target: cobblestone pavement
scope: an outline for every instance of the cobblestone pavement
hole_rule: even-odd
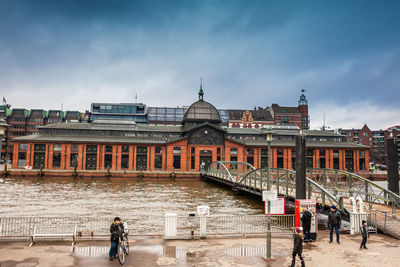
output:
[[[262,256],[265,255],[265,238],[243,238],[221,239],[187,240],[165,241],[161,239],[137,239],[131,241],[130,253],[124,266],[138,266],[142,267],[151,266],[288,266],[291,261],[291,253],[293,246],[291,238],[287,236],[273,236],[273,261],[264,261]],[[67,242],[49,242],[39,241],[31,248],[27,247],[27,242],[0,242],[0,267],[16,267],[53,266],[58,267],[81,266],[120,266],[117,260],[109,261],[108,256],[109,242],[104,241],[80,242],[72,249]],[[341,244],[329,243],[329,232],[321,231],[318,235],[318,241],[304,245],[303,255],[307,266],[390,266],[396,266],[400,261],[400,240],[378,234],[372,235],[367,244],[368,250],[359,250],[360,236],[341,235]],[[296,266],[300,266],[299,260]]]

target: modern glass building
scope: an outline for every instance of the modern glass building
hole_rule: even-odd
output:
[[[98,120],[118,120],[133,121],[136,123],[147,123],[147,106],[142,103],[91,103],[91,112],[89,120],[91,121]]]

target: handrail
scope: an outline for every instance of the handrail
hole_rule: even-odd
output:
[[[400,202],[400,195],[398,195],[395,193],[367,179],[357,174],[349,172],[342,170],[333,169],[325,168],[307,168],[307,170],[327,171],[335,172],[336,173],[349,175],[357,179],[367,183],[379,189],[393,197],[393,199],[395,199]]]
[[[339,200],[322,186],[315,182],[311,179],[306,177],[306,181],[310,183],[317,188],[337,204],[338,208],[342,206]],[[252,174],[259,171],[264,171],[268,169],[266,168],[259,168],[248,173],[237,183],[241,186],[249,176],[250,178]],[[295,175],[296,173],[295,171],[287,169],[281,168],[270,168],[270,171],[273,172],[279,173],[279,171],[284,172]],[[345,212],[349,214],[349,212],[344,206],[342,207]]]

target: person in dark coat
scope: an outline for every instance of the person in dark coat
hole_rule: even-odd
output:
[[[312,216],[311,212],[306,208],[305,209],[301,218],[302,224],[302,226],[304,230],[304,234],[305,238],[304,241],[307,242],[312,241],[311,233],[310,232]]]
[[[366,226],[366,222],[364,219],[362,222],[362,226],[360,228],[361,233],[362,237],[363,238],[360,246],[360,251],[362,248],[367,249],[366,244],[368,236],[368,234]]]
[[[335,229],[336,235],[336,239],[338,244],[340,244],[340,238],[339,231],[341,224],[341,216],[340,212],[336,209],[336,206],[332,205],[329,213],[328,220],[328,226],[330,230],[330,239],[329,243],[332,243],[333,239],[333,229]]]
[[[119,217],[115,217],[114,221],[113,222],[110,227],[111,238],[110,236],[111,246],[109,252],[109,260],[116,258],[117,252],[117,247],[119,242],[119,238],[122,233],[123,233],[124,229],[124,227],[122,223],[121,224],[121,220]]]
[[[295,228],[294,241],[294,246],[292,254],[292,262],[290,266],[290,267],[294,267],[295,265],[296,254],[297,255],[298,255],[301,262],[301,266],[304,267],[305,267],[305,263],[303,258],[302,255],[303,241],[304,237],[299,227],[297,227]]]

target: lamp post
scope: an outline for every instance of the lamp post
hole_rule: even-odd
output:
[[[271,226],[270,209],[271,203],[269,199],[267,201],[267,226],[266,247],[266,255],[267,259],[271,259]],[[272,133],[271,129],[268,129],[266,133],[266,138],[268,146],[268,155],[267,176],[267,191],[270,191],[271,187],[270,171],[271,159],[271,151]]]
[[[0,119],[0,160],[2,159],[1,155],[2,147],[3,137],[5,133],[6,128],[8,125],[4,119]]]

